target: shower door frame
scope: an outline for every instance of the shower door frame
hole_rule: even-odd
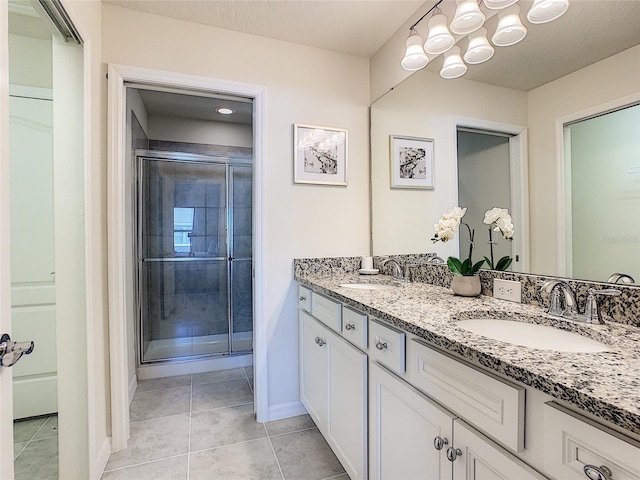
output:
[[[235,259],[233,240],[234,235],[233,220],[233,207],[232,203],[233,187],[231,175],[233,166],[251,167],[252,175],[252,192],[254,179],[253,174],[254,164],[253,159],[239,158],[154,150],[138,149],[133,153],[136,160],[135,165],[136,193],[136,237],[135,242],[137,266],[137,282],[134,299],[136,314],[137,356],[137,366],[181,362],[196,359],[204,359],[251,354],[253,349],[233,352],[233,334],[234,320],[233,297],[233,260],[249,260],[253,263],[253,258]],[[151,160],[180,163],[195,164],[225,165],[225,172],[226,246],[226,256],[210,257],[183,257],[154,259],[153,262],[210,261],[226,261],[227,317],[228,330],[227,335],[227,348],[225,352],[198,355],[193,355],[143,361],[144,341],[142,327],[143,319],[142,302],[144,249],[143,244],[143,229],[144,219],[143,210],[144,180],[142,164],[146,160]]]

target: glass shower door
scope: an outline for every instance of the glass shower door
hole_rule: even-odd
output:
[[[227,239],[228,235],[227,168],[226,164],[176,161],[141,157],[139,165],[140,173],[139,224],[141,336],[141,363],[203,355],[229,353],[229,276]]]

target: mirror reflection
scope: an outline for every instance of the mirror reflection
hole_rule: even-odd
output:
[[[474,74],[472,65],[465,77],[450,81],[439,77],[442,58],[415,73],[371,105],[372,242],[374,255],[435,252],[441,257],[458,256],[468,239],[431,243],[435,225],[443,212],[456,205],[469,208],[465,221],[476,224],[475,261],[482,259],[488,249],[488,232],[482,223],[485,211],[494,207],[508,208],[516,230],[512,243],[499,238],[500,255],[512,255],[511,271],[606,281],[615,273],[628,275],[610,280],[640,279],[640,140],[640,30],[631,26],[629,19],[640,19],[640,2],[572,2],[560,25],[541,34],[554,37],[560,29],[564,38],[587,46],[595,34],[608,53],[602,60],[586,60],[589,50],[570,48],[559,42],[553,51],[539,52],[537,48],[549,43],[524,41],[503,57],[499,48],[494,58]],[[397,135],[434,139],[434,189],[394,189],[390,180],[390,136]],[[563,60],[570,69],[559,74]],[[607,30],[612,41],[604,45]],[[572,71],[568,65],[582,65]],[[608,12],[604,25],[602,13]]]

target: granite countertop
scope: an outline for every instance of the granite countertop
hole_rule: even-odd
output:
[[[473,363],[497,372],[571,404],[630,432],[640,436],[640,328],[611,322],[604,325],[591,325],[559,319],[548,315],[539,307],[500,300],[487,296],[468,298],[454,296],[449,289],[428,284],[399,282],[386,275],[366,276],[351,273],[347,274],[295,276],[299,283],[415,335],[443,349],[458,355]],[[590,353],[574,353],[535,349],[494,340],[466,331],[456,325],[456,320],[486,316],[546,324],[581,334],[611,346],[606,352]],[[338,286],[345,283],[368,283],[392,284],[397,288],[378,290],[358,290]]]

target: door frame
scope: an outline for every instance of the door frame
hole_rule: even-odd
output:
[[[511,135],[509,139],[510,181],[512,205],[511,212],[514,224],[522,226],[523,231],[529,232],[529,207],[528,142],[527,127],[519,125],[496,122],[481,119],[451,116],[451,137],[452,164],[454,176],[453,195],[453,203],[457,205],[458,199],[458,163],[457,132],[458,128],[468,128],[487,131],[488,135],[492,132]],[[518,264],[519,271],[528,272],[530,265],[530,237],[528,233],[524,235],[514,235],[513,248],[520,256]]]
[[[609,113],[640,102],[640,92],[625,96],[556,118],[555,122],[556,156],[556,211],[557,221],[556,226],[557,234],[556,238],[557,252],[557,275],[563,277],[572,277],[572,255],[567,255],[567,251],[572,242],[572,232],[569,226],[572,220],[570,207],[571,201],[571,139],[569,125],[584,120]]]
[[[265,241],[263,220],[266,209],[264,190],[264,117],[266,90],[264,86],[230,81],[208,77],[115,64],[108,64],[108,124],[107,143],[108,169],[107,174],[108,278],[111,408],[111,448],[114,453],[127,447],[130,426],[127,369],[126,335],[127,331],[127,312],[132,311],[125,291],[127,258],[126,246],[130,239],[126,234],[126,180],[125,176],[126,148],[126,82],[192,91],[243,96],[253,99],[254,208],[253,221],[254,243],[253,251],[254,273],[254,356],[255,384],[254,400],[257,422],[268,420],[267,343],[267,331],[264,262]]]

